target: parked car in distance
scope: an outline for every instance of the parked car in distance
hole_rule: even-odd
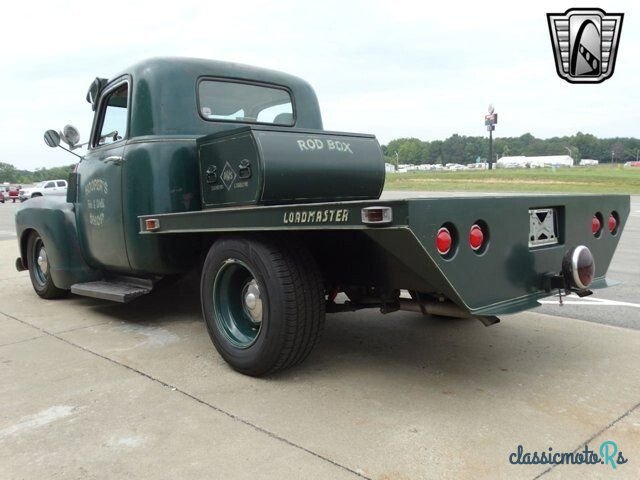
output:
[[[67,180],[50,180],[38,183],[33,187],[20,190],[19,195],[19,199],[23,202],[28,199],[40,196],[58,195],[62,196],[67,194]]]
[[[5,203],[5,189],[4,191],[3,187],[0,187],[0,203]]]
[[[9,199],[13,201],[15,204],[15,202],[19,197],[19,191],[21,187],[16,185],[12,185],[8,187],[8,192],[5,196],[7,200]]]

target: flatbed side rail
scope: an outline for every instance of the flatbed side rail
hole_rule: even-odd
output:
[[[253,206],[233,207],[187,212],[140,216],[140,233],[144,235],[207,232],[262,231],[311,230],[358,230],[370,228],[406,228],[408,217],[408,200],[390,201],[371,200],[369,201],[359,201],[269,206]],[[389,207],[393,210],[393,217],[390,222],[373,225],[363,223],[361,209],[377,205]]]

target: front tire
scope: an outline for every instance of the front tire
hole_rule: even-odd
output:
[[[60,289],[54,285],[53,281],[50,274],[51,267],[44,242],[37,232],[32,232],[27,243],[27,264],[32,285],[37,294],[44,299],[53,299],[66,297],[69,294],[67,290]]]
[[[306,248],[298,244],[265,238],[253,239],[231,237],[218,240],[211,248],[206,258],[201,279],[201,298],[203,314],[209,335],[220,355],[236,370],[246,375],[257,376],[267,375],[302,362],[310,353],[320,337],[324,325],[325,309],[324,291],[321,276],[315,261]]]

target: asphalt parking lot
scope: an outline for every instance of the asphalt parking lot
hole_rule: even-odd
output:
[[[640,311],[636,291],[640,284],[640,259],[636,248],[640,235],[640,198],[634,196],[631,217],[609,274],[625,284],[597,292],[598,301],[584,305],[574,299],[562,308],[549,304],[534,311],[503,317],[501,324],[486,328],[478,322],[429,318],[403,311],[384,316],[371,311],[330,315],[322,342],[303,366],[266,379],[255,379],[236,374],[217,355],[201,322],[196,277],[183,280],[171,292],[144,297],[126,306],[76,296],[62,301],[40,301],[32,290],[27,273],[17,273],[12,265],[18,251],[13,232],[13,204],[0,204],[0,250],[0,479],[226,478],[323,479],[538,478],[640,478]],[[587,445],[596,452],[605,441],[613,441],[628,461],[614,469],[609,464],[561,466],[510,464],[511,456],[521,444],[526,451],[575,452]]]
[[[21,204],[19,201],[14,203],[6,200],[4,204],[0,203],[0,240],[14,239],[16,235],[15,229],[14,216],[15,212]]]

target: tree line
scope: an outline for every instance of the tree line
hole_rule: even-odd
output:
[[[494,155],[498,158],[505,156],[521,156],[570,155],[576,164],[582,159],[595,159],[602,163],[636,161],[640,156],[640,139],[627,137],[601,138],[579,132],[573,136],[556,137],[541,139],[527,133],[518,137],[506,137],[494,138]],[[455,163],[464,164],[475,163],[477,159],[487,161],[489,150],[488,137],[472,136],[463,136],[455,134],[444,140],[423,141],[417,138],[401,138],[393,140],[382,147],[386,162],[396,164],[440,164]]]
[[[46,180],[61,179],[67,179],[74,165],[70,165],[61,167],[45,168],[37,169],[34,171],[20,170],[10,164],[0,162],[0,183],[8,182],[8,183],[21,185],[35,183]]]
[[[635,161],[640,157],[640,139],[627,137],[598,138],[593,135],[579,132],[576,135],[543,139],[537,138],[529,133],[516,137],[502,137],[494,139],[494,151],[497,157],[514,156],[571,155],[575,163],[582,159],[596,159],[602,163]],[[464,164],[475,163],[478,158],[485,162],[488,157],[488,137],[472,136],[463,136],[455,134],[444,140],[424,141],[417,138],[404,138],[394,139],[382,147],[386,162],[396,164],[438,164],[457,163]],[[49,168],[41,168],[34,171],[20,170],[10,164],[0,162],[0,183],[7,182],[14,184],[28,184],[51,179],[66,179],[74,165]]]

